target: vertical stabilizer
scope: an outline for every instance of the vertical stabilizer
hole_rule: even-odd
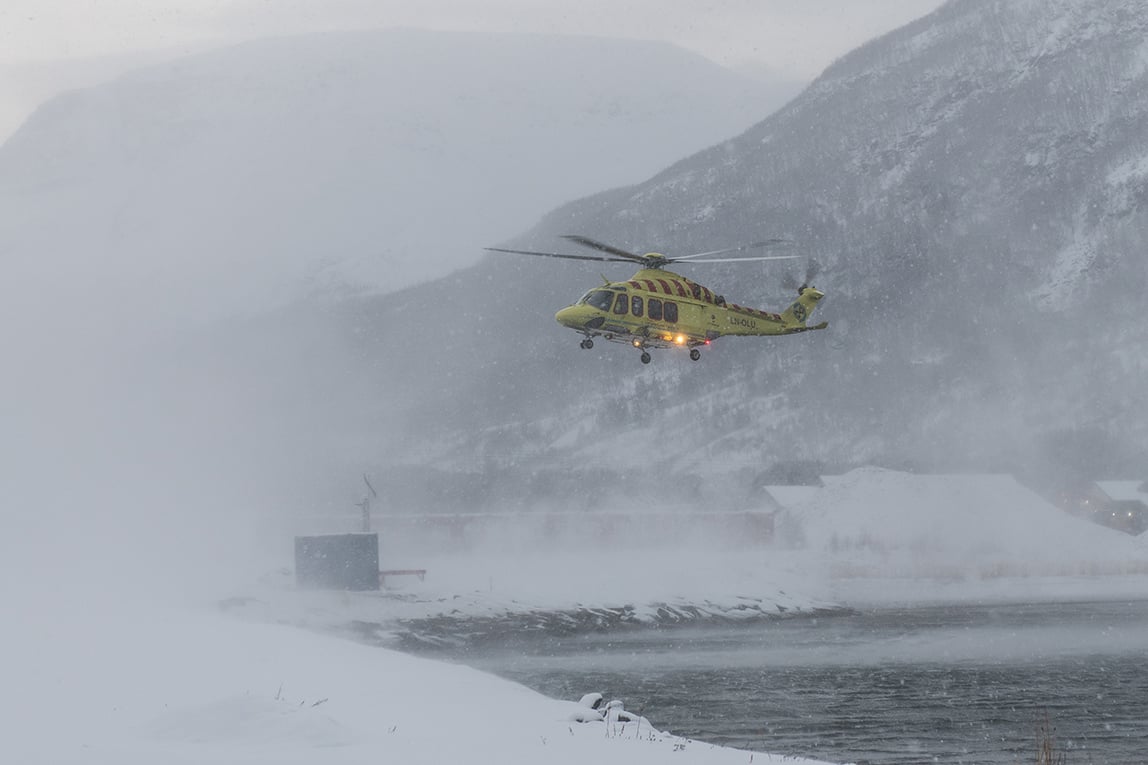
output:
[[[824,293],[813,287],[803,286],[798,291],[799,297],[780,315],[787,325],[794,325],[805,328],[807,320],[815,309],[819,301],[824,297]]]

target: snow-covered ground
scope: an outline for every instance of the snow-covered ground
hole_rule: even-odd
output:
[[[626,542],[581,546],[543,537],[490,544],[460,556],[385,541],[382,568],[428,570],[425,582],[408,577],[389,579],[384,593],[296,593],[289,569],[240,593],[245,613],[324,628],[352,620],[377,623],[448,616],[475,619],[551,611],[627,609],[632,622],[657,623],[659,611],[693,609],[701,617],[734,620],[810,613],[819,609],[879,604],[1009,600],[1019,601],[1148,597],[1148,537],[1135,537],[1067,514],[1007,475],[923,475],[863,467],[840,476],[824,476],[825,487],[778,493],[792,500],[778,520],[778,544],[735,548],[685,540],[677,548],[626,546]]]
[[[398,577],[381,593],[299,592],[290,573],[290,545],[283,544],[278,569],[265,568],[259,577],[228,571],[225,563],[238,552],[215,540],[217,570],[196,571],[200,586],[188,587],[188,561],[180,550],[135,539],[131,554],[111,537],[97,544],[29,530],[23,548],[10,546],[5,562],[17,565],[2,578],[5,619],[0,718],[5,724],[4,761],[25,763],[189,763],[193,762],[612,763],[761,763],[773,758],[687,741],[655,730],[647,723],[575,722],[589,713],[573,699],[555,700],[471,668],[435,662],[346,638],[348,624],[373,623],[383,638],[403,620],[441,618],[451,623],[542,613],[628,609],[630,627],[680,614],[723,620],[774,618],[844,604],[1148,598],[1148,544],[1119,532],[1096,527],[1040,503],[1004,478],[961,480],[864,469],[838,478],[808,498],[803,517],[804,545],[787,549],[694,547],[594,551],[478,552],[432,556],[415,552],[383,563],[385,568],[426,568],[426,578]],[[945,576],[902,576],[924,553]],[[639,709],[644,699],[621,699]],[[136,569],[155,575],[142,582]]]
[[[273,621],[326,631],[345,632],[348,626],[385,644],[393,644],[395,632],[410,633],[412,622],[439,622],[433,631],[439,635],[456,625],[461,634],[473,625],[516,622],[539,630],[560,629],[563,616],[580,617],[584,627],[617,628],[672,625],[679,622],[711,620],[737,622],[805,614],[838,607],[833,601],[808,594],[828,589],[786,570],[800,559],[780,551],[774,554],[756,550],[720,550],[684,547],[679,549],[613,550],[601,552],[547,552],[502,554],[487,552],[447,555],[414,554],[384,568],[426,569],[425,581],[413,576],[387,578],[385,589],[375,592],[299,591],[290,570],[274,572],[238,591],[225,604],[234,615],[259,621]]]
[[[17,763],[113,763],[120,765],[167,763],[508,763],[660,763],[672,756],[676,762],[709,764],[783,761],[763,755],[721,748],[660,733],[643,720],[578,722],[596,715],[575,701],[552,700],[518,685],[466,667],[430,661],[293,627],[237,620],[218,610],[119,600],[87,590],[84,597],[20,603],[4,633],[4,692],[0,698],[0,720],[4,721],[3,761]]]

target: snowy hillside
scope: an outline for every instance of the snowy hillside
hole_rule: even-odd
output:
[[[598,39],[388,30],[275,39],[244,44],[132,73],[107,85],[65,94],[44,105],[0,150],[0,248],[8,259],[5,302],[29,314],[43,307],[26,297],[50,283],[59,301],[138,328],[140,315],[160,326],[268,310],[305,294],[362,290],[382,294],[442,275],[476,260],[482,246],[508,237],[557,204],[604,188],[641,181],[681,157],[740,131],[781,103],[768,89],[671,45]]]
[[[0,342],[5,350],[5,430],[0,447],[27,502],[42,502],[53,473],[70,473],[68,510],[165,498],[192,508],[263,504],[315,484],[314,496],[329,496],[325,478],[340,476],[391,432],[383,409],[408,405],[395,395],[382,396],[371,371],[402,360],[411,344],[441,349],[443,339],[397,323],[370,333],[387,347],[388,360],[362,356],[343,325],[333,326],[331,304],[347,294],[393,293],[475,262],[483,247],[517,232],[555,205],[602,188],[638,182],[684,155],[737,133],[781,103],[768,89],[669,44],[601,39],[388,30],[255,41],[135,72],[103,86],[64,94],[44,105],[0,150],[0,245],[5,277],[0,283]],[[296,314],[279,310],[305,296],[317,302]]]
[[[768,339],[723,338],[696,363],[666,352],[645,368],[623,346],[579,350],[577,336],[553,323],[553,314],[602,278],[626,278],[628,268],[496,255],[443,278],[380,296],[287,305],[149,349],[124,413],[50,400],[29,422],[84,423],[129,436],[128,466],[162,462],[158,486],[201,487],[204,473],[238,489],[239,502],[303,508],[354,506],[359,475],[368,471],[387,487],[387,503],[400,511],[607,506],[744,508],[762,474],[781,463],[808,461],[843,470],[860,464],[1020,475],[1027,486],[1049,487],[1103,477],[1142,478],[1148,421],[1140,404],[1148,376],[1148,328],[1138,307],[1148,280],[1144,259],[1148,94],[1143,44],[1148,9],[1141,3],[959,1],[842,57],[802,95],[740,135],[682,160],[646,182],[560,206],[514,244],[556,250],[560,234],[581,233],[634,249],[684,253],[786,235],[820,264],[827,332]],[[10,301],[72,341],[117,312],[149,326],[194,304],[196,315],[246,302],[257,307],[289,271],[250,280],[267,252],[285,252],[299,265],[318,250],[335,259],[395,240],[411,219],[395,222],[375,201],[411,187],[407,165],[396,187],[371,139],[397,131],[403,158],[446,155],[423,123],[372,121],[381,101],[337,89],[359,82],[331,63],[378,53],[369,34],[360,47],[340,38],[310,40],[312,68],[287,81],[306,88],[301,102],[240,78],[216,125],[180,119],[182,101],[124,99],[161,125],[164,141],[117,142],[110,127],[95,149],[64,153],[86,100],[119,118],[121,98],[167,76],[166,69],[55,102],[0,151],[8,198],[2,234],[9,257],[52,278],[50,300],[17,279],[5,282]],[[603,66],[587,100],[514,112],[493,95],[465,103],[466,120],[446,120],[468,140],[466,157],[495,157],[498,170],[471,167],[483,216],[530,214],[525,199],[549,205],[537,187],[538,154],[514,177],[505,151],[573,146],[594,132],[567,119],[573,112],[610,119],[606,92],[651,122],[618,125],[626,140],[590,155],[613,167],[663,126],[718,121],[683,102],[679,120],[660,112],[677,100],[628,80],[643,70],[629,58],[609,66],[611,43],[590,43]],[[804,267],[771,263],[688,272],[740,303],[775,309],[791,298],[780,277]],[[172,186],[132,185],[131,203],[109,215],[99,181],[66,181],[62,174],[111,162],[128,169],[113,178],[145,178],[128,160],[137,155],[173,163]],[[212,73],[259,52],[263,81],[295,42],[275,42],[178,64],[177,79],[209,105],[217,101]],[[110,240],[149,264],[123,281],[131,300],[101,289],[98,249]],[[226,278],[169,269],[161,255],[230,258],[221,242],[250,244],[251,272],[230,261]],[[537,59],[536,41],[488,77],[505,76],[506,92],[558,96],[537,69],[524,78],[521,61]],[[86,367],[54,343],[35,347],[55,374],[26,388],[53,391]],[[152,210],[167,191],[195,183],[201,168],[213,183],[195,202],[214,211],[201,231],[183,196]],[[275,127],[289,117],[300,127],[307,163],[283,165]],[[459,116],[446,86],[408,94],[432,113]],[[215,154],[234,135],[263,137],[268,151]],[[115,453],[101,436],[76,446],[72,464]],[[173,134],[208,150],[186,164],[166,150]],[[229,189],[255,193],[243,180],[265,173],[270,181],[250,205],[234,205]],[[464,234],[436,211],[426,218],[434,239]],[[498,243],[498,233],[471,231],[467,247]],[[390,80],[385,66],[362,79],[367,90]],[[362,172],[357,182],[331,181],[333,168]],[[252,163],[214,185],[235,156]],[[32,441],[53,459],[65,439]],[[88,344],[84,361],[102,362],[107,346]],[[463,248],[418,249],[419,262]],[[75,266],[44,257],[62,244]],[[712,97],[730,106],[740,98],[712,87]],[[1086,270],[1071,253],[1097,252]],[[446,188],[429,184],[436,205]],[[37,217],[15,214],[33,204]]]
[[[408,349],[402,369],[378,374],[378,382],[426,403],[405,410],[411,425],[400,454],[464,471],[529,466],[531,471],[574,469],[674,496],[741,501],[756,474],[780,462],[805,459],[846,466],[868,463],[1018,474],[1049,486],[1108,475],[1143,473],[1148,421],[1138,403],[1148,377],[1148,327],[1139,308],[1148,278],[1143,253],[1148,222],[1148,178],[1141,172],[1148,152],[1148,69],[1143,62],[1148,6],[1133,2],[1007,3],[959,0],[840,59],[796,100],[736,138],[686,159],[646,183],[565,205],[513,243],[536,249],[561,249],[561,234],[581,233],[631,249],[685,254],[773,236],[792,237],[798,253],[824,265],[815,282],[828,293],[820,311],[831,330],[799,337],[719,340],[696,365],[668,352],[643,369],[623,347],[581,352],[575,335],[553,324],[552,314],[599,279],[593,266],[496,258],[434,287],[465,315],[468,332],[419,316],[419,333],[443,340],[432,349]],[[804,265],[719,266],[687,273],[744,304],[776,309],[792,294],[780,286],[785,270],[800,273]],[[354,327],[404,326],[409,307],[429,294],[415,290],[401,300],[348,306],[345,322]],[[521,299],[491,302],[467,290],[483,281],[504,285]],[[364,354],[383,353],[370,329],[359,335]],[[630,271],[620,265],[606,276],[625,279]]]

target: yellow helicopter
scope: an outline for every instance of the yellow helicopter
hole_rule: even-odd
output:
[[[780,314],[728,303],[722,295],[665,268],[671,263],[686,262],[693,264],[740,261],[794,259],[795,255],[715,258],[711,256],[786,243],[787,240],[773,239],[741,246],[670,258],[658,253],[637,254],[578,235],[567,235],[563,238],[609,255],[581,255],[496,248],[484,248],[494,252],[590,261],[638,263],[643,267],[627,281],[611,282],[603,278],[604,284],[588,291],[574,304],[558,311],[555,316],[557,322],[584,335],[582,349],[592,349],[596,337],[631,345],[641,351],[641,363],[648,364],[651,360],[649,348],[688,348],[690,358],[695,361],[701,358],[700,348],[723,336],[762,336],[785,335],[827,328],[828,322],[810,326],[805,323],[825,294],[806,283],[797,288],[798,298]],[[814,275],[810,269],[806,282]]]

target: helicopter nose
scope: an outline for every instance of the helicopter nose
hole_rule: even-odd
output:
[[[564,326],[571,327],[576,327],[580,325],[578,318],[579,311],[576,306],[569,306],[560,310],[555,314],[555,318],[558,323]]]

